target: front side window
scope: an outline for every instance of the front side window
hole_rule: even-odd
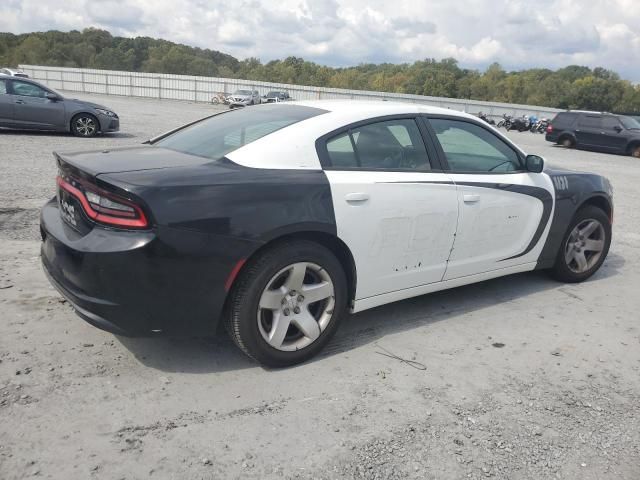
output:
[[[153,143],[153,145],[207,158],[214,160],[219,160],[229,153],[256,140],[280,129],[326,112],[325,110],[297,105],[266,104],[258,108],[231,110],[222,114],[215,115],[199,122],[181,129]]]
[[[16,95],[44,98],[47,92],[42,88],[36,85],[30,83],[19,81],[13,80],[13,93]]]
[[[520,160],[515,150],[497,136],[485,129],[472,123],[463,121],[446,119],[429,119],[444,153],[451,170],[455,172],[506,172],[522,170]]]
[[[368,124],[354,128],[338,135],[328,140],[326,146],[329,159],[333,168],[342,168],[370,170],[430,170],[431,166],[419,128],[414,119],[398,119]]]
[[[616,117],[610,116],[605,116],[602,120],[602,125],[603,129],[608,130],[613,130],[617,127],[619,128],[621,127],[620,123]]]
[[[640,121],[635,118],[626,116],[621,116],[620,119],[625,128],[630,129],[640,129]]]
[[[5,94],[7,93],[7,89],[6,82],[5,80],[0,79],[0,94]]]

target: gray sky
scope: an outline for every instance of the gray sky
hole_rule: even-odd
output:
[[[389,1],[367,0],[247,0],[223,1],[207,0],[3,0],[0,4],[0,30],[16,33],[54,29],[67,30],[92,26],[107,29],[115,35],[132,36],[144,35],[217,50],[242,58],[255,56],[264,61],[295,55],[323,64],[334,66],[354,65],[363,62],[411,62],[428,57],[455,57],[464,67],[483,68],[495,60],[510,70],[537,66],[555,68],[571,64],[606,67],[617,71],[625,78],[638,82],[640,75],[640,0],[399,0]]]

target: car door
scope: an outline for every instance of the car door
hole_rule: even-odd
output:
[[[598,146],[609,151],[621,152],[625,152],[627,143],[626,132],[618,118],[612,115],[606,115],[602,117],[601,131]]]
[[[524,157],[510,143],[491,128],[469,119],[443,116],[429,116],[427,122],[441,160],[458,190],[459,217],[457,232],[444,279],[449,280],[528,264],[533,269],[546,239],[553,209],[553,185],[547,174],[527,172],[524,168]]]
[[[46,98],[47,90],[33,83],[13,79],[11,82],[12,86],[11,92],[14,105],[14,122],[18,127],[29,128],[59,129],[64,127],[65,109],[63,101],[53,100]]]
[[[7,127],[12,125],[13,121],[13,101],[12,97],[8,93],[8,80],[4,79],[0,79],[0,126],[4,126]]]
[[[425,146],[422,135],[425,131],[414,118],[388,118],[357,124],[334,133],[318,141],[322,162],[331,186],[338,236],[346,243],[353,255],[357,272],[356,301],[409,288],[442,281],[457,226],[458,208],[456,188],[446,174],[442,172],[431,146]]]
[[[575,134],[578,147],[579,146],[596,147],[600,147],[601,143],[602,121],[602,115],[594,114],[582,114],[579,118],[576,125]]]

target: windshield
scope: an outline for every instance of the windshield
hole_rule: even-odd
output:
[[[234,95],[243,95],[248,96],[252,95],[252,92],[248,90],[236,90],[234,93]]]
[[[626,129],[640,129],[640,122],[634,118],[625,116],[620,116],[619,118],[622,123]]]
[[[296,105],[287,105],[271,103],[248,109],[233,110],[207,118],[195,124],[185,127],[154,143],[157,146],[212,159],[219,160],[229,153],[245,145],[287,126],[327,112],[321,109]]]
[[[276,91],[272,91],[267,94],[267,97],[274,97],[284,95],[280,92]]]

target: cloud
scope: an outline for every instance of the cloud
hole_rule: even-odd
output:
[[[241,58],[254,56],[266,61],[293,55],[332,66],[342,66],[373,62],[410,62],[427,58],[456,57],[465,67],[482,68],[495,61],[511,69],[534,67],[556,68],[575,63],[612,68],[633,81],[640,81],[640,11],[635,0],[610,0],[606,2],[585,2],[581,0],[540,0],[533,2],[502,0],[398,0],[391,2],[379,0],[237,0],[233,3],[214,0],[46,0],[6,0],[0,3],[0,30],[17,33],[55,29],[81,29],[91,26],[107,29],[116,35],[156,37],[222,51]]]

